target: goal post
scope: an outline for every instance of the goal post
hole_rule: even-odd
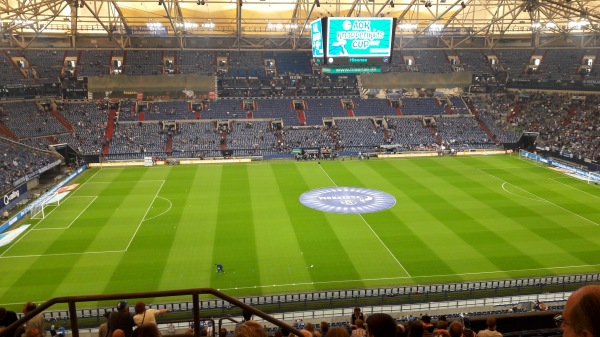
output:
[[[49,213],[51,211],[55,208],[60,205],[60,201],[61,199],[57,191],[51,195],[47,197],[43,200],[39,202],[32,208],[31,213],[31,219],[44,219]]]

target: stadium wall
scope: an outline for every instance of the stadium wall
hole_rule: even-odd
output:
[[[386,89],[409,88],[444,88],[467,87],[472,84],[472,72],[456,72],[439,74],[412,72],[403,72],[401,73],[374,73],[362,74],[361,79],[362,87],[366,89]]]
[[[98,92],[103,93],[106,91],[116,91],[151,92],[178,91],[189,90],[203,93],[211,91],[215,91],[215,76],[191,75],[170,75],[160,74],[162,75],[144,76],[128,76],[120,75],[101,77],[88,77],[88,92]]]

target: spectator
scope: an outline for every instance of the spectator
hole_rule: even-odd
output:
[[[133,331],[132,337],[159,337],[162,335],[161,334],[156,324],[149,323],[145,323],[140,325]]]
[[[410,317],[409,320],[408,327],[408,331],[407,333],[408,337],[423,337],[424,331],[424,327],[422,322],[420,319],[416,319],[410,320]]]
[[[18,320],[16,313],[14,311],[10,311],[5,308],[1,307],[0,308],[0,331],[4,330],[7,327]]]
[[[421,317],[422,323],[423,321],[424,332],[423,336],[426,337],[430,337],[434,336],[433,330],[434,332],[434,327],[432,323],[431,322],[431,317],[428,315],[426,314]]]
[[[364,328],[364,322],[360,319],[356,319],[355,324],[355,329],[352,330],[351,337],[361,337],[366,336],[366,331]]]
[[[364,323],[365,321],[365,315],[364,315],[359,307],[355,307],[350,320],[351,326],[354,330],[355,327],[356,329],[355,322],[357,319],[361,319]]]
[[[325,337],[350,337],[349,333],[348,332],[345,328],[341,327],[334,327],[329,329]]]
[[[321,336],[325,337],[326,336],[329,329],[329,324],[326,322],[321,322],[319,327]]]
[[[116,330],[122,330],[125,337],[132,337],[133,328],[135,325],[132,314],[128,310],[127,302],[125,301],[118,302],[116,307],[117,311],[110,314],[108,318],[108,323],[109,335],[113,335]]]
[[[321,335],[319,331],[315,331],[313,324],[309,322],[305,324],[305,328],[304,329],[310,332],[313,337],[321,337]]]
[[[171,311],[170,309],[146,309],[144,302],[141,301],[136,303],[135,308],[135,314],[133,318],[134,321],[137,326],[141,326],[143,324],[152,324],[157,325],[156,319],[155,315],[161,315],[167,313]]]
[[[479,331],[477,335],[477,337],[502,337],[502,335],[500,332],[496,331],[496,318],[494,317],[488,317],[486,321],[486,323],[487,329]]]
[[[37,334],[44,337],[44,325],[45,321],[44,320],[44,315],[42,311],[27,321],[25,325],[25,334],[27,335],[29,330],[37,329]],[[31,302],[27,302],[23,308],[23,314],[27,315],[32,312],[37,308],[36,304]],[[35,334],[35,331],[30,332]]]
[[[577,336],[586,337],[600,337],[600,321],[598,318],[598,312],[600,312],[600,285],[589,285],[581,288],[571,294],[566,304],[562,315],[556,315],[555,320],[563,332],[563,337],[573,337]]]
[[[235,332],[235,337],[267,337],[267,333],[264,327],[255,321],[253,320],[248,320],[241,324],[236,327]]]
[[[367,337],[394,337],[396,333],[396,323],[394,319],[390,315],[383,313],[376,313],[368,317],[366,321],[367,325]]]
[[[99,326],[98,337],[108,337],[108,322],[106,321]],[[107,320],[110,315],[110,312],[106,311],[103,316]]]

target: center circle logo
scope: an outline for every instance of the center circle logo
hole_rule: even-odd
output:
[[[302,194],[299,199],[301,203],[310,208],[326,212],[350,214],[357,214],[381,211],[389,208],[395,205],[396,199],[390,194],[380,191],[371,189],[355,187],[331,187],[327,188],[322,188],[309,191]]]

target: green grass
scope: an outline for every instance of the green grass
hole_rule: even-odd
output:
[[[208,287],[216,288],[235,296],[496,279],[595,272],[600,271],[600,188],[516,157],[493,156],[489,157],[435,158],[321,162],[263,162],[247,164],[90,169],[77,182],[82,184],[42,221],[36,223],[16,241],[0,250],[0,305],[13,305],[63,296]],[[297,200],[307,190],[331,186],[355,186],[380,190],[395,196],[397,204],[388,210],[360,215],[326,213],[307,208]],[[213,265],[218,262],[224,265],[226,274],[215,274]]]

